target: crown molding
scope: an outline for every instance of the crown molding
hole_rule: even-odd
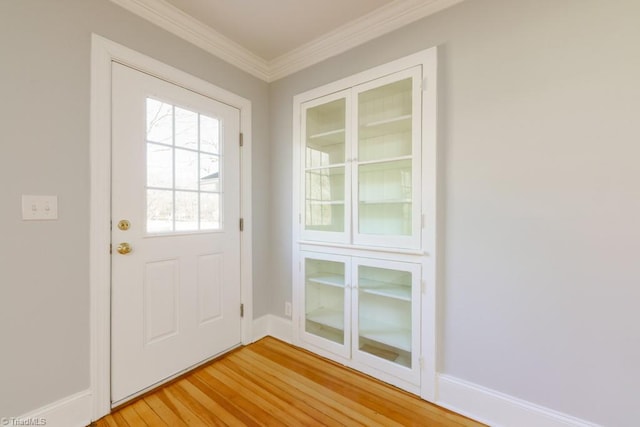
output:
[[[404,26],[461,2],[465,0],[397,0],[388,4],[342,26],[269,62],[269,69],[270,81],[274,81],[344,52]]]
[[[299,47],[270,61],[264,59],[177,8],[164,0],[110,0],[114,3],[235,66],[264,81],[271,82],[289,75],[360,45],[413,22],[459,3],[465,0],[396,0]]]
[[[151,22],[181,38],[197,46],[211,54],[245,71],[262,80],[269,81],[270,76],[268,62],[262,58],[189,15],[164,0],[111,0],[112,2],[137,15]]]

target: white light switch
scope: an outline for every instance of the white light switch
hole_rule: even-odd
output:
[[[22,220],[58,220],[58,200],[57,196],[46,196],[26,195],[22,195]]]

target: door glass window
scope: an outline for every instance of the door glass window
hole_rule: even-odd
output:
[[[223,189],[221,165],[221,123],[219,119],[211,117],[154,99],[146,98],[146,116],[147,120],[146,133],[147,158],[146,163],[146,233],[161,233],[218,230],[222,228],[222,215]]]

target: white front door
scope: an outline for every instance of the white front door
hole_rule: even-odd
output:
[[[240,246],[239,211],[240,205],[239,110],[160,79],[113,62],[112,75],[112,343],[112,403],[117,404],[156,384],[241,343],[240,286]]]

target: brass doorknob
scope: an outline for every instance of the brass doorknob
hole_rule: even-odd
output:
[[[118,253],[125,255],[131,252],[132,252],[132,248],[130,244],[125,242],[121,243],[120,243],[117,248]]]

